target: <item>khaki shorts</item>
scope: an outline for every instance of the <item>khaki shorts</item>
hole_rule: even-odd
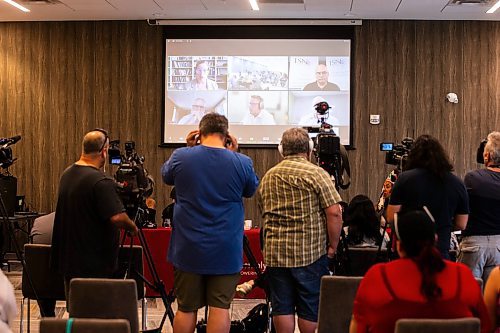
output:
[[[205,306],[215,307],[225,309],[229,309],[235,293],[236,287],[240,279],[240,274],[238,273],[227,275],[202,275],[193,273],[185,272],[175,269],[174,274],[174,287],[179,309],[183,312],[193,312]]]

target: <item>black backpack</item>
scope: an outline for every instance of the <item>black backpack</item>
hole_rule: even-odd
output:
[[[244,328],[244,332],[249,333],[265,333],[267,330],[269,322],[269,307],[267,303],[260,303],[255,306],[249,311],[247,315],[242,321]],[[273,326],[272,332],[275,331]]]

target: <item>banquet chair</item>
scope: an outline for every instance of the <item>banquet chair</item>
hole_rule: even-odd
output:
[[[318,333],[329,333],[333,332],[344,333],[348,332],[351,319],[354,300],[362,277],[332,276],[323,276],[321,281],[319,307],[318,324]]]
[[[350,267],[350,276],[364,276],[370,267],[377,263],[377,262],[386,261],[387,255],[387,250],[384,249],[379,252],[378,248],[358,247],[349,247],[348,251]]]
[[[20,332],[23,333],[24,307],[26,299],[27,319],[27,331],[30,332],[30,300],[39,298],[46,299],[65,300],[64,280],[62,275],[54,272],[50,269],[50,261],[51,245],[41,244],[25,244],[24,249],[26,268],[22,274],[22,293],[23,297],[21,301],[20,318]],[[29,282],[30,277],[33,284],[33,289]]]
[[[131,333],[139,333],[137,297],[137,290],[135,281],[130,279],[124,280],[112,279],[76,278],[71,280],[69,294],[69,316],[72,318],[90,318],[113,319],[127,319],[130,324],[130,329]]]
[[[400,319],[396,322],[395,333],[454,333],[458,332],[463,333],[480,333],[480,320],[477,318],[460,318],[456,319]]]
[[[124,319],[79,319],[73,319],[71,325],[71,333],[130,333],[130,326],[128,321]],[[68,319],[43,318],[40,322],[40,333],[66,333],[67,331]]]

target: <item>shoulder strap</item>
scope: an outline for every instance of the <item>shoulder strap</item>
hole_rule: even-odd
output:
[[[457,265],[456,267],[457,275],[457,287],[455,297],[455,299],[460,299],[462,286],[461,285],[461,277],[460,266]]]
[[[340,144],[341,165],[339,187],[343,189],[347,189],[350,185],[350,166],[348,158],[346,149],[345,149],[344,145]],[[344,181],[344,172],[346,173],[347,177],[347,181]]]
[[[384,283],[388,291],[394,300],[398,299],[398,298],[395,293],[391,286],[391,284],[388,278],[385,265],[382,265],[381,268],[381,272]]]

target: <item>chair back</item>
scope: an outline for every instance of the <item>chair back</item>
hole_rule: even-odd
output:
[[[74,319],[71,328],[71,333],[130,333],[130,329],[129,322],[124,319]],[[42,318],[40,322],[40,326],[39,333],[66,333],[67,319]]]
[[[144,276],[143,261],[143,250],[141,246],[135,245],[131,247],[128,245],[124,245],[126,246],[120,247],[119,256],[119,276],[127,279],[131,279],[135,280],[137,288],[137,296],[139,300],[145,298],[145,285],[144,281],[140,276]],[[131,266],[128,265],[131,261]],[[125,273],[127,274],[125,277]]]
[[[344,333],[348,332],[351,319],[354,299],[362,277],[330,276],[324,276],[321,280],[319,308],[318,323],[318,333],[329,333],[333,332]]]
[[[477,318],[460,318],[456,319],[400,319],[396,322],[395,333],[454,333],[458,332],[463,333],[480,333],[480,320]]]
[[[386,261],[387,255],[387,250],[383,249],[379,252],[378,248],[360,247],[349,247],[348,252],[349,256],[350,272],[349,276],[364,276],[370,267],[379,262]]]
[[[32,299],[36,298],[35,293],[28,280],[28,274],[29,274],[38,298],[54,299],[59,300],[65,300],[64,279],[62,275],[55,272],[50,269],[50,261],[51,245],[41,244],[25,244],[24,249],[26,266],[27,270],[23,270],[22,279],[22,293],[25,298]]]
[[[70,281],[69,301],[70,317],[77,318],[125,319],[129,320],[131,333],[138,333],[139,329],[137,298],[137,290],[135,280],[102,279],[88,278],[90,279],[75,278]]]

